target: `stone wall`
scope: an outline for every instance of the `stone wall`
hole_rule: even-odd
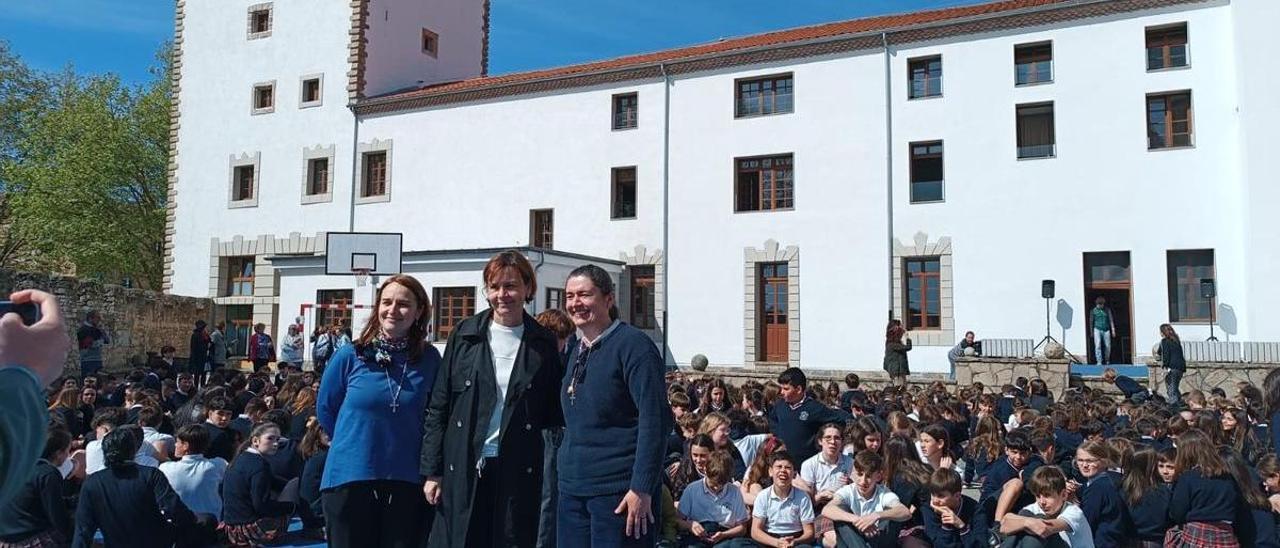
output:
[[[1066,359],[1049,359],[1041,357],[1023,358],[961,357],[956,364],[956,383],[961,386],[968,386],[975,382],[981,382],[990,391],[998,391],[1001,385],[1012,384],[1017,377],[1022,376],[1030,379],[1039,378],[1045,381],[1051,393],[1061,395],[1070,384],[1069,363]]]
[[[1236,392],[1235,384],[1240,381],[1248,381],[1261,389],[1265,377],[1280,364],[1203,362],[1187,363],[1187,369],[1180,384],[1181,391],[1186,392],[1197,388],[1206,393],[1213,388],[1221,388],[1230,396],[1234,396]],[[1165,394],[1165,371],[1159,363],[1148,363],[1148,387],[1161,394]]]
[[[190,335],[195,321],[202,319],[211,324],[214,307],[211,300],[203,298],[183,297],[107,284],[58,275],[27,273],[0,270],[0,291],[6,299],[10,292],[22,289],[40,289],[55,294],[72,339],[83,318],[84,310],[93,309],[100,311],[103,327],[111,336],[112,344],[104,348],[104,364],[107,370],[126,369],[132,360],[145,359],[148,351],[157,353],[163,345],[173,345],[179,357],[188,356]],[[78,372],[78,349],[74,343],[67,359],[68,373]]]

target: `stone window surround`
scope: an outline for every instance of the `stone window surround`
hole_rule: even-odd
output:
[[[907,332],[917,346],[951,346],[955,344],[952,247],[951,238],[944,236],[932,241],[925,232],[917,232],[910,244],[904,244],[895,237],[893,245],[893,305],[895,318],[903,318],[905,311],[905,285],[903,265],[905,259],[916,257],[939,257],[939,273],[940,321],[941,329],[918,329]]]
[[[260,193],[261,169],[260,164],[261,152],[256,151],[251,153],[233,154],[229,156],[228,173],[228,209],[257,207]],[[249,166],[254,167],[252,195],[250,199],[240,200],[235,200],[236,184],[236,167]]]
[[[323,232],[310,236],[304,236],[296,231],[285,237],[277,237],[272,234],[264,234],[255,238],[238,236],[223,241],[216,237],[211,238],[208,296],[218,305],[251,305],[253,322],[266,324],[268,333],[274,335],[276,322],[279,311],[278,279],[272,264],[266,257],[278,254],[321,254],[325,252],[326,238]],[[220,297],[229,257],[250,257],[254,257],[255,267],[254,291],[252,296]],[[286,312],[280,321],[288,321],[295,314]]]
[[[619,253],[619,259],[629,266],[654,266],[654,304],[655,328],[650,330],[643,330],[656,344],[663,344],[662,321],[664,313],[663,305],[664,301],[665,286],[663,279],[665,268],[665,255],[661,249],[649,250],[645,245],[636,245],[630,253],[624,251]],[[631,283],[629,268],[620,282],[618,294],[618,302],[626,305],[618,307],[623,318],[630,318],[631,295],[630,293]]]
[[[324,73],[302,75],[299,80],[299,85],[298,100],[300,109],[318,107],[323,105],[324,89]],[[305,101],[305,92],[306,82],[310,80],[318,80],[319,84],[317,99],[313,101]]]
[[[303,168],[301,203],[305,205],[309,204],[333,202],[335,161],[336,157],[335,151],[336,145],[325,146],[317,144],[313,147],[304,147],[302,152]],[[326,186],[327,192],[318,194],[308,194],[310,179],[310,162],[315,159],[327,159],[329,164]]]
[[[255,115],[268,114],[274,112],[277,103],[276,80],[271,80],[254,83],[251,88],[251,98],[250,102],[251,108],[251,115]],[[269,87],[271,92],[272,101],[270,107],[260,108],[257,107],[257,96],[259,89],[265,87]]]
[[[357,147],[358,164],[357,168],[359,186],[355,200],[355,205],[374,203],[382,203],[391,201],[393,174],[393,154],[392,150],[393,139],[375,139],[371,141],[359,143]],[[376,152],[386,152],[386,178],[385,193],[373,196],[359,196],[359,190],[364,188],[364,165],[366,154]]]
[[[765,242],[762,250],[751,247],[744,248],[744,367],[754,367],[783,364],[760,361],[758,342],[760,338],[758,322],[757,300],[758,286],[758,267],[759,263],[786,262],[788,267],[788,360],[785,366],[797,368],[800,364],[800,323],[799,256],[798,246],[789,246],[781,249],[777,241],[770,239]]]
[[[274,15],[273,4],[270,2],[256,4],[250,5],[247,9],[247,40],[263,39],[271,36],[274,25]],[[268,21],[267,30],[263,32],[253,32],[254,13],[266,10],[268,14]]]
[[[436,32],[424,27],[421,34],[420,46],[422,46],[422,53],[434,58],[438,58],[439,42],[439,36]],[[429,37],[434,48],[426,48],[425,45],[427,41]]]

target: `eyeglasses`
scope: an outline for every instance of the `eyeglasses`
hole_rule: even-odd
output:
[[[843,437],[838,435],[834,436],[822,436],[820,439],[824,441],[839,441],[843,439]]]

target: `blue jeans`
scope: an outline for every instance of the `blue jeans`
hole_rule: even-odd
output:
[[[1101,330],[1094,328],[1093,333],[1096,362],[1099,364],[1108,364],[1111,348],[1111,334],[1109,330]]]
[[[537,548],[554,548],[556,544],[556,536],[558,497],[558,480],[557,455],[563,440],[563,427],[556,427],[543,430],[544,451],[544,462],[541,513],[537,543]]]
[[[1178,405],[1181,401],[1181,397],[1180,384],[1184,371],[1180,370],[1171,370],[1167,370],[1165,381],[1166,383],[1166,397],[1169,405]]]
[[[638,539],[626,536],[626,514],[613,513],[626,493],[620,493],[590,497],[574,496],[560,491],[558,501],[556,534],[559,547],[564,548],[646,548],[654,546],[661,526],[660,515],[657,510],[658,497],[652,497],[654,521],[648,525],[648,531]]]

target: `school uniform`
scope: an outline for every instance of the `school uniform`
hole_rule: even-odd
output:
[[[798,461],[803,462],[818,452],[816,442],[816,438],[822,426],[827,423],[843,424],[851,417],[848,413],[828,407],[807,397],[793,406],[780,398],[767,414],[771,432],[783,441],[789,451]]]
[[[31,477],[12,500],[0,508],[0,544],[16,544],[33,543],[42,540],[46,543],[37,545],[58,545],[67,543],[72,538],[72,519],[63,497],[65,486],[62,474],[47,460],[39,459]]]
[[[189,454],[176,461],[163,463],[158,467],[183,502],[194,513],[211,515],[216,519],[221,514],[223,502],[219,490],[228,464],[221,458],[209,459],[200,454]]]
[[[200,425],[208,432],[210,441],[208,446],[203,453],[206,458],[220,458],[229,462],[234,458],[238,439],[238,433],[230,428],[220,428],[213,424],[206,421]]]
[[[1268,508],[1256,508],[1243,503],[1242,501],[1237,519],[1232,523],[1240,545],[1252,548],[1280,548],[1280,523],[1277,523],[1277,515]]]
[[[328,449],[322,449],[305,461],[299,485],[299,495],[300,503],[297,509],[298,516],[302,519],[303,527],[307,529],[319,528],[324,526],[322,500],[320,487],[328,454]]]
[[[1127,509],[1122,499],[1119,485],[1108,472],[1103,472],[1089,480],[1082,486],[1079,493],[1080,505],[1093,532],[1093,545],[1099,548],[1117,548],[1129,534],[1130,527],[1128,522]]]
[[[815,519],[813,507],[808,495],[796,488],[792,487],[786,497],[779,496],[771,486],[758,495],[752,510],[752,517],[764,519],[764,532],[776,537],[792,535],[797,536],[803,532],[803,525],[813,523]]]
[[[1136,381],[1128,376],[1121,375],[1116,377],[1115,382],[1116,388],[1122,392],[1125,398],[1141,403],[1150,393]]]
[[[989,469],[980,489],[978,518],[988,525],[994,521],[999,496],[1005,484],[1011,479],[1019,478],[1025,481],[1030,478],[1034,471],[1045,463],[1037,456],[1031,456],[1024,468],[1016,469],[1010,464],[1007,457],[1001,459]],[[1024,485],[1022,492],[1010,508],[1018,508],[1034,501],[1034,497]]]
[[[844,510],[860,516],[880,512],[903,505],[897,494],[885,486],[877,483],[870,497],[863,497],[855,484],[848,484],[839,489],[830,503]],[[880,519],[875,523],[879,534],[868,538],[845,522],[836,522],[835,527],[836,534],[841,543],[857,545],[859,540],[871,546],[895,546],[897,542],[897,526],[888,519]]]
[[[271,498],[272,477],[269,465],[264,456],[252,450],[246,450],[229,466],[224,477],[222,490],[223,496],[222,528],[234,544],[249,544],[266,542],[278,538],[283,532],[293,508],[291,503],[275,501]]]
[[[834,492],[845,485],[840,476],[851,477],[853,473],[853,458],[842,453],[838,453],[834,463],[828,463],[822,453],[818,453],[801,464],[800,478],[809,484],[815,494],[825,490]]]
[[[1047,519],[1060,519],[1067,524],[1068,529],[1058,533],[1058,537],[1070,548],[1094,548],[1093,538],[1090,526],[1082,510],[1075,504],[1067,502],[1059,513],[1055,516],[1048,515],[1037,503],[1033,503],[1023,508],[1017,515]],[[1021,533],[1010,538],[1018,538],[1028,533]],[[1010,546],[1007,540],[1005,546]],[[1017,546],[1016,541],[1012,545]]]
[[[997,454],[994,458],[990,458],[986,455],[979,455],[975,456],[967,455],[962,459],[965,462],[963,479],[967,482],[983,481],[991,467],[1005,458],[1004,454]]]
[[[739,488],[732,483],[723,485],[718,493],[710,490],[704,480],[698,480],[689,485],[684,491],[679,501],[678,511],[685,519],[702,523],[705,527],[715,524],[707,530],[723,531],[735,527],[750,518]],[[688,534],[683,544],[687,546],[703,546],[707,544]]]
[[[986,548],[988,544],[989,527],[977,517],[978,502],[972,498],[962,494],[960,508],[954,512],[964,524],[963,528],[958,529],[943,524],[938,514],[929,504],[919,508],[924,524],[926,537],[934,548]]]
[[[88,548],[94,545],[96,532],[102,533],[104,547],[157,548],[172,546],[177,531],[182,531],[195,522],[195,518],[171,487],[163,474],[156,468],[127,464],[91,474],[82,486],[75,516],[73,548]]]
[[[1171,526],[1168,519],[1168,509],[1172,492],[1168,485],[1160,484],[1147,491],[1136,503],[1128,507],[1134,535],[1142,542],[1162,543],[1166,532]]]
[[[1206,478],[1200,472],[1198,467],[1181,473],[1174,484],[1168,516],[1173,524],[1182,526],[1183,541],[1196,546],[1213,546],[1236,541],[1233,529],[1230,522],[1236,518],[1240,502],[1238,488],[1233,478],[1228,474]]]

